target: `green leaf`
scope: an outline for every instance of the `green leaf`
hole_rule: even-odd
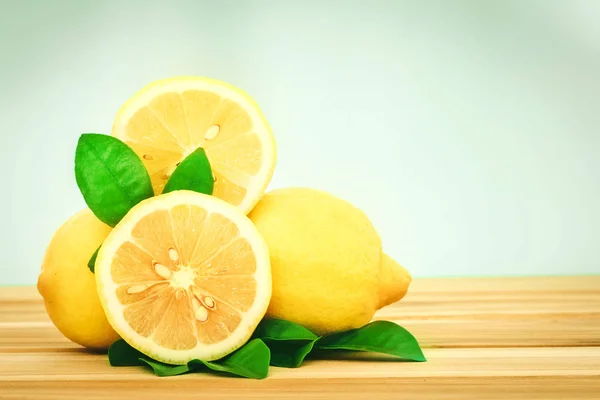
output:
[[[214,179],[209,161],[203,148],[198,148],[181,162],[170,177],[162,193],[166,193],[178,190],[189,190],[210,195],[213,193],[214,183]]]
[[[313,349],[314,345],[318,339],[316,339],[309,341],[295,341],[289,340],[283,341],[267,340],[265,342],[271,353],[271,359],[270,364],[274,366],[290,368],[295,368],[300,367],[305,358]]]
[[[270,353],[269,349],[263,341],[259,339],[253,339],[233,353],[220,360],[210,362],[198,360],[193,360],[188,363],[189,367],[203,365],[212,370],[254,379],[263,379],[267,377],[270,360]]]
[[[406,360],[421,361],[427,361],[416,339],[410,332],[396,324],[388,321],[375,321],[360,328],[333,334],[323,337],[316,342],[314,348],[321,350],[344,350],[365,351],[381,353],[392,355]]]
[[[258,326],[252,336],[263,340],[269,348],[271,355],[271,365],[282,367],[293,368],[299,367],[302,363],[307,355],[312,351],[314,345],[319,337],[304,327],[298,324],[289,321],[277,319],[264,319]]]
[[[156,375],[161,377],[174,376],[184,374],[192,371],[188,365],[172,365],[163,363],[152,359],[145,356],[139,358],[139,360],[152,368]]]
[[[97,256],[99,252],[101,246],[99,246],[93,254],[88,262],[88,267],[92,273],[95,273],[95,264]]]
[[[209,370],[228,373],[239,376],[256,379],[262,379],[266,377],[268,372],[270,357],[270,353],[268,348],[262,340],[258,339],[252,340],[231,354],[219,360],[211,361],[192,360],[186,365],[173,365],[160,362],[153,359],[143,354],[129,345],[124,340],[120,339],[111,346],[108,353],[109,361],[112,366],[136,366],[147,365],[152,368],[156,375],[163,377],[178,375],[190,372],[199,372]]]
[[[145,357],[142,353],[137,350],[129,345],[125,340],[119,339],[112,344],[108,350],[108,354],[109,362],[111,366],[139,366],[144,364],[140,360],[141,357]]]
[[[151,367],[158,376],[171,376],[191,372],[211,370],[254,379],[262,379],[267,376],[269,365],[285,367],[298,367],[309,354],[315,358],[327,358],[328,351],[337,350],[364,351],[381,353],[395,356],[405,360],[426,361],[417,341],[407,330],[389,321],[377,321],[360,328],[333,334],[323,337],[319,337],[300,325],[285,320],[263,320],[257,328],[251,341],[233,353],[217,361],[192,360],[186,365],[170,365],[153,360],[134,349],[122,340],[115,342],[109,350],[109,359],[112,366],[133,366],[146,364]]]
[[[253,337],[264,339],[276,340],[280,341],[285,340],[305,340],[310,341],[318,338],[319,337],[306,328],[298,324],[289,321],[278,319],[264,319],[259,324],[254,332]]]
[[[149,175],[142,162],[132,149],[118,139],[111,136],[99,134],[82,134],[77,145],[75,157],[75,174],[77,183],[88,206],[100,220],[111,226],[115,226],[130,209],[141,201],[154,195]]]

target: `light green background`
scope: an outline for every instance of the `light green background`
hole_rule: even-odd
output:
[[[78,135],[83,132],[109,132],[116,110],[127,98],[151,80],[178,75],[204,75],[223,79],[246,90],[258,101],[274,129],[280,157],[271,188],[299,185],[325,189],[358,205],[373,219],[388,252],[418,276],[557,274],[600,273],[600,1],[144,1],[0,1],[0,168],[2,172],[0,242],[0,284],[34,284],[43,253],[54,229],[84,205],[73,178],[73,155]]]

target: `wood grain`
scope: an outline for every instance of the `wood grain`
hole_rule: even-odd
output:
[[[64,339],[47,318],[42,302],[34,288],[0,288],[0,399],[53,399],[158,398],[170,396],[187,399],[269,398],[362,399],[368,396],[377,399],[515,399],[600,399],[600,277],[417,279],[404,300],[380,311],[375,318],[392,320],[411,330],[425,348],[428,363],[414,363],[374,360],[372,355],[355,356],[356,360],[311,361],[299,369],[272,368],[269,379],[257,381],[204,374],[195,374],[159,379],[142,368],[110,368],[104,354],[92,354]]]

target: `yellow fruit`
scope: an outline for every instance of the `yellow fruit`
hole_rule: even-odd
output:
[[[113,230],[106,239],[98,255],[95,269],[99,295],[108,319],[117,332],[132,346],[157,360],[173,364],[184,364],[193,359],[212,360],[223,357],[243,345],[249,338],[266,311],[271,295],[271,276],[268,250],[263,239],[249,219],[237,208],[215,197],[188,191],[177,191],[146,200],[135,206]]]
[[[409,286],[412,280],[410,273],[407,270],[386,254],[383,253],[379,266],[379,270],[378,309],[401,300],[406,295]]]
[[[102,349],[109,347],[118,337],[106,319],[97,294],[94,275],[87,266],[89,259],[112,229],[97,219],[88,208],[74,215],[56,231],[45,253],[37,286],[42,297],[48,314],[52,321],[65,337],[87,348]]]
[[[350,204],[325,192],[302,188],[289,188],[271,191],[263,197],[249,215],[269,246],[273,281],[273,293],[267,316],[289,320],[305,326],[319,334],[323,334],[360,327],[369,322],[377,309],[404,296],[411,278],[406,271],[382,252],[382,245],[378,234],[365,214]]]
[[[203,147],[209,159],[215,180],[214,195],[240,208],[244,213],[248,213],[263,194],[272,176],[276,161],[276,149],[271,129],[259,108],[252,98],[239,89],[220,81],[197,77],[176,77],[151,83],[132,97],[118,112],[113,127],[112,134],[126,143],[136,151],[148,169],[156,194],[160,194],[179,162],[199,147]]]

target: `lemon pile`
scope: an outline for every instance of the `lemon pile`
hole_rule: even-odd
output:
[[[264,316],[288,320],[303,325],[320,335],[359,327],[369,322],[377,310],[404,297],[412,280],[409,273],[382,251],[382,241],[366,215],[351,204],[328,193],[306,188],[286,188],[264,193],[276,165],[276,149],[272,131],[257,104],[243,91],[220,81],[194,77],[180,77],[155,82],[138,92],[118,111],[111,134],[131,146],[147,168],[156,196],[137,204],[112,230],[86,209],[73,216],[55,234],[46,251],[38,284],[51,320],[66,337],[88,348],[106,348],[120,336],[134,347],[160,361],[182,365],[192,359],[215,360],[243,346]],[[185,191],[160,194],[180,162],[199,147],[205,148],[214,176],[214,196]],[[93,276],[86,263],[101,243]]]

